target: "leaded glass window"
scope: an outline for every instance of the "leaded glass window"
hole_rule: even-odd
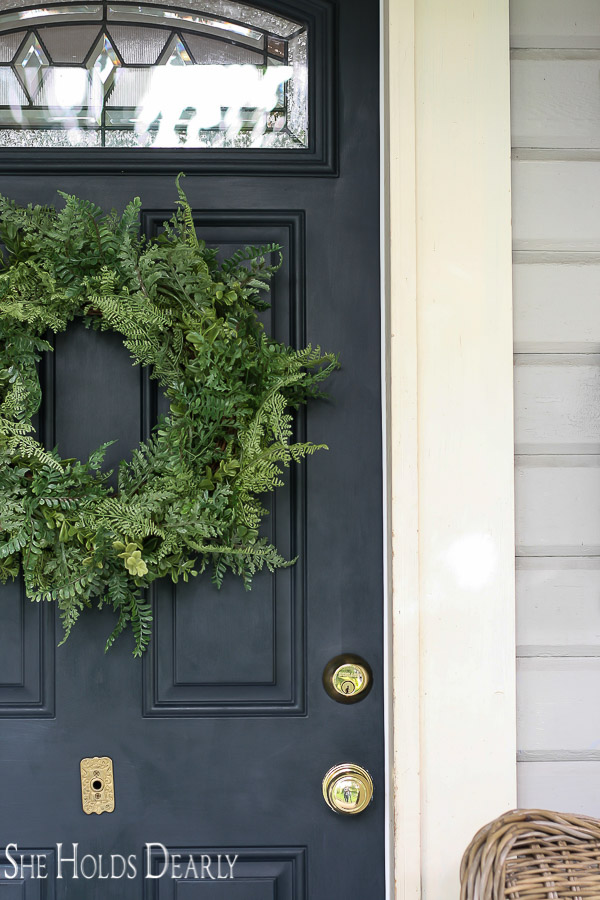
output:
[[[18,0],[0,0],[0,147],[182,147],[305,148],[308,144],[308,36],[305,24],[230,0],[190,0],[189,4],[167,0],[145,0],[140,6],[125,2],[80,4],[66,2],[30,9]]]

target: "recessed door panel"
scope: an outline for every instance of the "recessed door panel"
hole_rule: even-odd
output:
[[[256,575],[249,593],[237,578],[228,577],[219,591],[206,586],[206,580],[177,584],[158,584],[154,592],[157,637],[145,665],[145,716],[213,715],[295,715],[304,713],[305,648],[304,639],[305,591],[303,568],[296,566],[271,574],[265,571]],[[266,330],[283,342],[295,346],[304,346],[305,315],[304,276],[305,217],[301,211],[217,210],[196,215],[197,234],[225,258],[246,245],[262,246],[280,243],[283,256],[280,270],[275,274],[269,299],[271,306],[262,316]],[[285,473],[285,486],[264,501],[270,513],[263,532],[287,558],[306,557],[303,538],[305,523],[305,481],[303,469],[295,465]],[[169,212],[147,212],[144,217],[147,232],[154,234]],[[303,409],[296,416],[297,440],[306,430]],[[165,403],[157,397],[157,411],[167,412]]]

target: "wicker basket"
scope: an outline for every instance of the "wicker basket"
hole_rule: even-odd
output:
[[[541,810],[514,810],[499,817],[478,832],[465,852],[461,865],[461,900],[564,900],[600,900],[600,820],[586,817]]]

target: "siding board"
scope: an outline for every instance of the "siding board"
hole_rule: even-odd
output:
[[[513,161],[512,185],[513,195],[513,237],[515,250],[556,251],[600,251],[600,159],[551,159],[528,155],[517,156]]]
[[[556,557],[522,557],[517,559],[516,580],[518,602],[517,607],[517,652],[519,656],[570,655],[579,656],[600,655],[600,558]]]
[[[600,704],[596,701],[600,693],[600,658],[519,658],[517,668],[519,683],[517,711],[519,753],[533,753],[548,758],[561,758],[570,752],[595,751],[600,755]]]
[[[600,456],[528,456],[516,457],[516,539],[518,556],[600,556]]]
[[[549,148],[600,148],[600,51],[594,50],[520,51],[514,51],[511,65],[512,129],[512,147]]]
[[[600,809],[600,761],[557,761],[552,760],[540,762],[519,762],[517,768],[519,805],[523,807],[548,809],[597,816]]]
[[[523,353],[576,352],[600,352],[600,254],[573,254],[557,259],[557,253],[517,253],[514,259],[513,276],[515,351]]]
[[[515,445],[517,454],[600,454],[600,355],[544,354],[518,354],[515,359]]]
[[[515,48],[540,48],[544,47],[557,48],[571,47],[584,48],[600,48],[600,19],[597,0],[510,0],[510,20],[511,46]]]

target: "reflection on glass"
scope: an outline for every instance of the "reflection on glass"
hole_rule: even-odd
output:
[[[165,7],[151,0],[139,6],[108,2],[103,5],[62,4],[46,8],[18,9],[18,0],[0,2],[0,146],[91,147],[250,147],[302,148],[308,146],[308,34],[301,24],[249,6],[223,0],[200,0],[196,3]]]

